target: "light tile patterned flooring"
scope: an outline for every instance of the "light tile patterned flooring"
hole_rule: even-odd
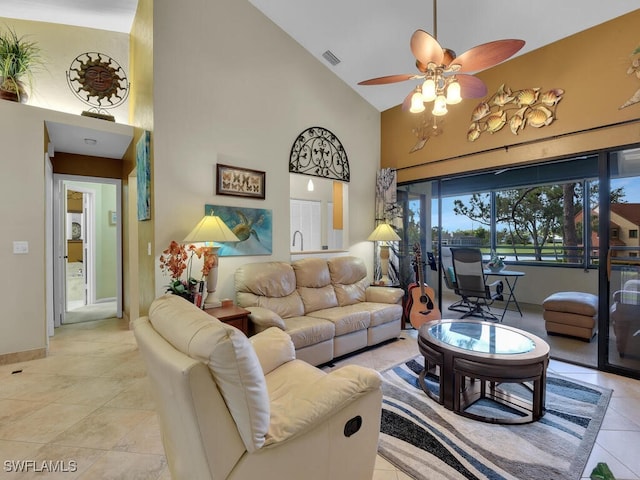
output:
[[[170,480],[170,475],[164,457],[153,403],[133,335],[124,320],[110,319],[64,326],[58,329],[50,344],[50,354],[47,358],[0,367],[0,478],[17,479],[147,479]],[[637,453],[640,437],[640,382],[552,360],[550,369],[563,375],[613,388],[614,394],[583,477],[587,478],[597,462],[606,461],[618,480],[640,480],[640,457]],[[350,362],[382,370],[418,354],[414,330],[405,330],[399,340],[339,362],[335,368]],[[35,461],[41,470],[43,461],[62,461],[57,468],[73,469],[70,460],[77,462],[76,472],[38,474],[7,472],[9,466],[22,459]],[[373,480],[405,480],[409,478],[379,456]]]

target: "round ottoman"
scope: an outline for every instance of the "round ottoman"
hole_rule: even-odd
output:
[[[548,334],[559,334],[577,337],[589,342],[597,332],[598,299],[596,295],[588,293],[568,291],[555,293],[546,298],[543,302],[545,326]]]

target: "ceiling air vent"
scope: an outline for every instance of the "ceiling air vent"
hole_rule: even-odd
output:
[[[342,61],[334,55],[329,49],[322,54],[322,57],[326,60],[333,66],[337,65]]]

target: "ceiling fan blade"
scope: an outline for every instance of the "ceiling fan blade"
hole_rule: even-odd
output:
[[[416,30],[411,38],[410,44],[411,50],[415,58],[423,65],[428,65],[431,61],[437,65],[441,65],[443,60],[444,54],[443,49],[436,39],[426,32],[422,30]]]
[[[461,89],[460,93],[462,98],[479,98],[484,97],[487,93],[487,88],[483,81],[476,77],[471,75],[461,74],[456,74],[455,77],[460,85]]]
[[[399,74],[397,75],[393,75],[375,78],[359,82],[358,81],[358,85],[378,85],[394,83],[400,82],[416,78],[420,78],[421,76],[413,74]]]
[[[510,39],[500,40],[487,43],[471,48],[453,60],[449,66],[453,71],[462,72],[473,72],[483,70],[493,66],[509,58],[519,51],[525,44],[524,40]]]

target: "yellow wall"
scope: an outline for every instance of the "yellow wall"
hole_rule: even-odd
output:
[[[543,128],[527,127],[516,136],[510,132],[508,125],[495,134],[484,133],[474,142],[467,141],[467,131],[471,122],[472,111],[482,99],[468,99],[457,105],[450,106],[443,124],[444,133],[429,140],[424,148],[414,153],[408,153],[417,139],[411,130],[419,124],[421,116],[401,111],[399,105],[382,113],[381,163],[383,167],[397,168],[400,182],[450,175],[462,172],[547,159],[614,146],[633,144],[640,141],[640,128],[637,122],[640,117],[640,103],[622,110],[618,108],[640,88],[640,79],[626,73],[631,60],[631,53],[640,43],[640,9],[636,11],[511,60],[478,74],[488,87],[488,97],[497,91],[502,83],[514,90],[533,87],[541,87],[541,92],[554,88],[561,88],[566,91],[557,108],[557,121]],[[407,91],[411,90],[413,82],[407,82]]]
[[[33,90],[29,97],[28,104],[40,107],[78,115],[91,107],[75,96],[67,84],[67,72],[76,57],[84,52],[100,52],[108,55],[120,65],[128,75],[129,54],[128,47],[128,34],[88,28],[42,22],[27,21],[0,17],[0,30],[7,26],[15,30],[17,34],[37,43],[40,48],[44,65],[34,72]],[[108,111],[118,123],[128,123],[128,99],[123,104]]]
[[[150,154],[152,179],[151,194],[153,199],[154,144],[153,65],[153,0],[140,0],[130,36],[132,85],[130,101],[130,122],[137,127],[131,149],[127,153],[127,169],[124,173],[127,177],[135,170],[135,146],[145,129],[151,132]],[[150,304],[155,297],[154,270],[154,256],[148,254],[148,245],[151,244],[153,252],[155,217],[155,201],[151,203],[151,220],[138,222],[136,215],[127,214],[125,243],[127,252],[127,257],[124,267],[126,284],[131,297],[127,303],[127,315],[132,320],[147,312]],[[136,178],[132,176],[127,181],[127,192],[124,205],[129,205],[124,210],[136,213],[136,187],[128,183]]]

